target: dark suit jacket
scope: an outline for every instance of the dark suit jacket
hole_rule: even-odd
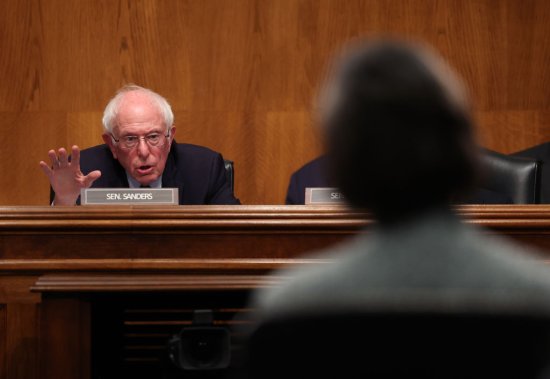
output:
[[[457,202],[463,204],[513,204],[513,200],[508,196],[502,193],[482,188],[478,188],[465,199]]]
[[[550,203],[550,142],[546,142],[518,152],[511,154],[517,156],[524,157],[533,158],[541,162],[542,169],[541,172],[541,182],[540,203]]]
[[[205,147],[188,144],[181,144],[173,141],[162,177],[162,188],[179,188],[179,204],[240,204],[239,200],[234,197],[225,173],[224,163],[222,155]],[[125,170],[113,156],[107,145],[103,144],[80,151],[81,153],[80,164],[82,172],[86,175],[93,170],[100,170],[103,175],[92,184],[92,188],[128,188],[129,186]]]
[[[335,187],[329,183],[328,176],[326,172],[327,161],[326,156],[323,155],[309,162],[293,173],[290,179],[285,203],[291,205],[299,205],[305,203],[305,189],[308,187],[314,188],[315,187]]]
[[[305,204],[305,189],[309,187],[338,187],[328,179],[327,168],[328,165],[326,156],[322,155],[306,164],[292,174],[289,183],[286,199],[286,204]],[[505,194],[482,188],[478,188],[466,197],[457,201],[458,204],[512,204],[513,202],[511,198]]]

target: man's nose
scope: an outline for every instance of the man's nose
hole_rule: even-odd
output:
[[[145,138],[139,138],[137,148],[138,155],[141,157],[147,157],[149,154],[150,153],[149,146],[146,141]]]

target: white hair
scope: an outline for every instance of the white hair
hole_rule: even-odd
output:
[[[121,88],[109,102],[105,108],[102,120],[104,131],[108,133],[112,133],[115,123],[116,117],[119,111],[119,104],[127,92],[139,91],[146,94],[150,97],[154,104],[156,104],[163,117],[166,129],[167,132],[173,124],[174,116],[170,105],[166,99],[157,93],[149,89],[132,84],[128,84]]]

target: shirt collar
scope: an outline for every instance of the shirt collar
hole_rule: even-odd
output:
[[[126,174],[130,188],[139,188],[142,186],[139,182],[126,172]],[[158,179],[150,183],[149,186],[152,188],[162,188],[162,174]]]

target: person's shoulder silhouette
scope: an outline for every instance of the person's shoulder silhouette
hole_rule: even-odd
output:
[[[292,174],[289,181],[285,203],[289,205],[300,205],[305,203],[305,188],[326,187],[333,187],[330,183],[327,172],[327,157],[323,155],[308,162]]]

